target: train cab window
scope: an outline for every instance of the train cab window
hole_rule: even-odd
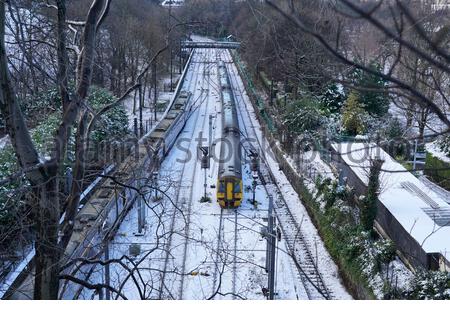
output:
[[[241,191],[240,183],[238,182],[236,182],[234,186],[234,193],[240,193]]]
[[[219,184],[219,193],[224,193],[225,191],[225,185],[224,181],[220,181]]]

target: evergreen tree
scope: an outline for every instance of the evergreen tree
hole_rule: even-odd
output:
[[[389,107],[389,99],[388,92],[386,87],[387,83],[382,77],[357,69],[352,76],[352,81],[354,85],[360,89],[360,102],[364,104],[365,110],[372,115],[381,116],[385,115],[388,111]],[[377,63],[371,63],[369,67],[377,72],[381,72],[381,66]]]
[[[330,84],[321,98],[321,108],[322,112],[326,115],[336,113],[340,111],[344,104],[345,100],[345,93],[338,87],[336,83]]]
[[[450,157],[450,134],[445,134],[447,135],[443,135],[438,141],[438,144],[440,148],[440,150]]]
[[[377,205],[378,195],[380,185],[379,178],[382,166],[384,161],[380,159],[376,158],[371,161],[371,165],[369,175],[367,194],[364,200],[362,209],[361,214],[361,224],[364,229],[369,232],[372,232],[374,226],[374,222],[378,211]]]
[[[319,129],[323,122],[323,118],[319,111],[320,106],[318,101],[311,97],[302,97],[304,98],[295,101],[289,105],[285,112],[284,117],[284,123],[288,126],[290,130],[300,133],[308,132],[314,132]]]
[[[401,137],[404,131],[404,129],[402,125],[397,117],[394,117],[390,122],[388,127],[387,130],[387,136],[391,139],[395,139]]]
[[[358,94],[353,90],[348,96],[342,111],[343,115],[342,122],[344,129],[347,134],[354,136],[359,134],[363,134],[366,128],[364,122],[365,112],[362,105],[359,101]]]

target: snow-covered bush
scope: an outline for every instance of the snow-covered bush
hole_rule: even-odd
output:
[[[342,88],[340,84],[333,83],[328,86],[323,94],[320,98],[320,102],[321,104],[320,109],[323,115],[331,115],[339,112],[343,106],[345,101],[345,93]]]
[[[286,109],[283,115],[284,120],[283,123],[288,126],[288,128],[294,132],[301,133],[305,133],[309,132],[314,134],[320,128],[323,123],[323,117],[320,112],[320,105],[319,101],[314,98],[306,96],[289,104]]]
[[[338,138],[342,135],[342,116],[339,112],[338,114],[331,114],[323,119],[323,126],[325,131],[326,137],[329,141]]]
[[[128,117],[123,107],[119,105],[104,113],[98,122],[95,126],[91,136],[94,142],[99,142],[106,139],[122,138],[129,133],[128,124]],[[89,96],[88,102],[94,110],[99,111],[104,106],[111,103],[116,99],[108,90],[97,87],[93,87]]]
[[[396,250],[394,242],[388,239],[380,239],[382,240],[375,241],[374,244],[374,248],[376,253],[376,257],[379,262],[387,264],[388,263],[394,260],[396,255]]]
[[[45,90],[40,91],[34,95],[28,97],[21,102],[21,107],[24,112],[29,127],[33,128],[42,123],[45,122],[48,116],[60,111],[61,107],[61,101],[59,92],[57,87],[52,87],[51,89]]]
[[[388,124],[386,132],[386,137],[389,139],[397,139],[401,137],[402,137],[403,134],[405,129],[399,120],[398,117],[392,117],[388,123]]]
[[[419,271],[415,276],[412,281],[411,286],[411,291],[407,293],[407,297],[411,299],[434,299],[445,300],[450,299],[450,273],[446,272],[436,271]]]
[[[446,155],[446,156],[450,157],[450,134],[446,134],[439,138],[437,143],[441,151],[445,153]]]

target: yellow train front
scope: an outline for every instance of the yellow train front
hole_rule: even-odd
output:
[[[223,135],[221,141],[221,154],[219,166],[219,170],[217,188],[217,200],[222,208],[235,208],[240,206],[243,198],[243,190],[241,158],[241,152],[239,134],[234,131],[229,131]]]
[[[240,206],[243,198],[243,190],[242,173],[241,156],[240,133],[235,100],[231,88],[227,70],[223,62],[220,62],[218,68],[219,80],[221,91],[222,115],[222,134],[221,141],[217,190],[217,200],[222,208],[235,208]]]

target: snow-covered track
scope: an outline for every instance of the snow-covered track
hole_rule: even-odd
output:
[[[166,241],[165,250],[164,263],[162,271],[160,286],[159,291],[159,299],[163,299],[165,294],[168,290],[166,284],[166,279],[169,267],[169,262],[172,258],[171,251],[172,246],[173,238],[175,231],[177,219],[177,215],[179,215],[178,208],[183,207],[181,204],[181,200],[183,199],[181,190],[183,189],[182,183],[185,172],[187,162],[184,160],[182,167],[179,177],[176,183],[175,205],[178,207],[173,209],[173,212],[171,218],[167,242]],[[194,73],[195,77],[191,81],[189,85],[189,91],[193,92],[197,89],[198,75],[198,69],[200,69],[201,65],[197,63],[192,63],[194,69]],[[192,131],[192,135],[189,140],[189,149],[190,149],[194,136]],[[196,110],[196,117],[195,122],[197,122],[200,113]],[[195,56],[197,52],[193,52],[193,59]],[[189,215],[189,210],[185,212]],[[203,92],[200,94],[203,95]]]
[[[221,208],[220,213],[219,221],[219,225],[217,241],[215,253],[215,264],[213,280],[213,286],[212,288],[213,290],[212,295],[217,290],[221,288],[218,288],[219,272],[220,270],[219,265],[220,255],[223,250],[223,230],[224,226],[223,221],[223,217],[224,209]]]
[[[267,164],[263,154],[260,154],[261,158],[260,175],[264,188],[268,194],[274,195],[274,210],[285,240],[287,249],[289,254],[292,258],[301,280],[308,298],[312,300],[333,298],[332,292],[327,288],[311,251],[311,244],[306,241],[302,235],[301,224],[299,224],[290,210],[277,184],[269,165]],[[242,122],[241,127],[246,140],[252,139],[258,146],[253,146],[255,150],[264,150],[264,145],[257,134],[255,129],[251,122],[251,118],[248,110],[245,106],[245,102],[243,98],[244,93],[237,80],[239,76],[228,63],[227,66],[235,96],[239,118]]]
[[[196,152],[193,153],[194,160],[187,160],[183,162],[176,185],[175,198],[176,207],[172,213],[167,241],[165,247],[165,254],[159,291],[159,299],[163,299],[167,297],[174,299],[183,299],[184,295],[184,281],[187,274],[186,265],[189,243],[193,196],[194,189],[191,185],[193,182],[197,173],[198,165]],[[191,119],[195,124],[200,123],[201,125],[191,132],[188,138],[189,142],[187,149],[194,151],[198,149],[198,145],[195,144],[198,131],[205,132],[208,106],[208,96],[211,92],[211,85],[209,77],[210,70],[209,69],[213,63],[208,59],[203,59],[202,54],[208,55],[210,52],[204,49],[197,49],[193,56],[192,65],[194,69],[194,75],[189,84],[189,90],[194,96],[199,89],[198,97],[191,99],[194,119]],[[170,266],[176,270],[180,277],[171,278],[167,276],[170,272]]]
[[[179,299],[182,300],[184,291],[184,275],[186,272],[186,261],[187,257],[188,245],[190,237],[190,229],[192,208],[193,196],[194,188],[190,187],[188,196],[185,195],[185,199],[189,199],[187,201],[188,205],[186,209],[187,212],[186,217],[185,236],[183,248],[183,257],[181,269],[181,281],[179,289]],[[212,93],[210,76],[211,72],[210,68],[213,64],[215,67],[215,62],[212,62],[208,59],[209,62],[205,63],[203,70],[202,83],[202,95],[200,99],[199,106],[205,102],[205,112],[202,116],[201,132],[205,132],[207,131],[205,126],[207,122],[206,123],[208,108],[209,106],[207,97]],[[197,172],[198,166],[196,163],[189,178],[191,182],[193,182]],[[203,110],[198,110],[197,120]],[[202,100],[204,93],[206,99]],[[198,146],[194,147],[198,150]],[[205,81],[206,83],[206,89],[205,86]]]

